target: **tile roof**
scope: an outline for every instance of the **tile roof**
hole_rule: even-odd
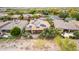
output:
[[[55,20],[53,21],[54,23],[55,28],[65,29],[72,30],[79,30],[79,26],[78,28],[79,24],[78,26],[76,26],[76,22],[79,22],[79,21],[73,22],[75,21],[71,22],[73,21],[66,22],[62,20]]]
[[[37,19],[35,20],[31,20],[29,24],[27,25],[26,30],[42,30],[46,28],[49,28],[50,26],[50,24],[46,21],[41,20]]]
[[[0,29],[2,30],[10,30],[14,27],[16,26],[22,29],[26,26],[27,22],[28,21],[22,21],[22,20],[18,22],[11,21],[11,23],[6,25],[5,26]]]

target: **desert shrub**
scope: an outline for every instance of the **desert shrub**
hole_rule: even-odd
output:
[[[73,34],[74,34],[75,38],[79,39],[79,31],[75,31]]]
[[[19,36],[21,33],[21,29],[18,27],[14,27],[10,32],[11,35],[17,37],[15,36]]]
[[[57,44],[61,49],[61,50],[68,51],[73,51],[77,50],[77,46],[75,42],[72,40],[67,38],[63,38],[58,36],[58,37],[55,38],[55,41]]]
[[[42,10],[42,14],[47,15],[49,14],[48,10]]]
[[[70,13],[70,17],[75,18],[79,21],[79,12],[77,11],[71,11]]]
[[[21,35],[27,39],[32,39],[33,38],[30,32],[27,31],[23,34]]]
[[[26,28],[23,28],[22,32],[22,36],[29,39],[30,37],[32,40],[32,34],[29,32],[24,29]]]
[[[41,15],[33,14],[32,18],[34,18],[38,19],[40,16]]]
[[[29,9],[28,13],[31,14],[35,14],[36,13],[36,9]]]
[[[60,12],[59,15],[59,17],[64,18],[65,18],[69,15],[68,14],[67,12]]]
[[[2,16],[1,18],[0,16],[0,20],[7,21],[7,20],[11,20],[11,17],[9,16]]]
[[[48,17],[47,20],[51,26],[54,26],[52,21],[54,21]]]
[[[21,20],[25,19],[24,18],[22,13],[19,18]]]
[[[41,32],[43,33],[40,33],[39,37],[42,38],[52,38],[57,37],[55,36],[59,34],[58,30],[57,30],[53,28],[48,28],[46,29],[45,29]]]

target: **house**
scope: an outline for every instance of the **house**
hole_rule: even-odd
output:
[[[23,20],[20,20],[16,21],[10,21],[10,23],[0,28],[1,31],[4,32],[8,32],[9,31],[16,26],[20,28],[22,30],[25,26],[26,28],[26,26],[28,22]]]
[[[73,20],[67,22],[63,20],[55,20],[53,21],[54,23],[54,27],[58,29],[62,30],[61,36],[62,35],[64,37],[70,38],[68,37],[74,37],[74,36],[73,32],[79,30],[79,21]]]
[[[60,29],[66,30],[70,31],[79,30],[79,21],[74,21],[76,20],[72,21],[74,20],[70,21],[67,22],[63,20],[53,20],[54,24],[54,27]]]
[[[6,25],[10,24],[10,21],[5,21],[7,22],[0,22],[0,36],[1,38],[4,34],[1,29],[3,27]]]
[[[5,12],[7,9],[3,7],[0,7],[0,13],[3,12]]]
[[[11,21],[5,21],[7,22],[0,22],[0,29],[6,25],[11,23],[9,22]]]
[[[20,15],[12,15],[11,18],[14,19],[19,19]]]
[[[24,20],[28,20],[28,19],[32,18],[32,14],[23,14],[23,16]]]
[[[31,32],[32,33],[39,33],[46,28],[49,28],[50,26],[50,24],[46,21],[38,19],[33,19],[35,20],[31,20],[29,24],[26,26],[26,30]]]
[[[0,13],[0,17],[7,16],[9,15],[5,13]]]
[[[34,14],[40,17],[44,17],[44,15],[40,13],[36,13],[38,14]]]
[[[76,20],[76,18],[65,18],[66,21]]]
[[[48,20],[44,17],[41,17],[38,19],[43,20]]]
[[[61,18],[59,16],[55,15],[49,15],[50,18],[54,20],[60,20]]]

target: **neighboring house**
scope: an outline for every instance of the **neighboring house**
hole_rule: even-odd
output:
[[[44,15],[39,13],[36,13],[38,14],[34,14],[40,17],[44,17]]]
[[[1,29],[1,28],[8,24],[10,24],[10,21],[5,21],[7,22],[0,22],[0,31]]]
[[[61,20],[61,18],[59,16],[55,15],[50,15],[49,17],[54,20]]]
[[[63,20],[56,20],[52,21],[54,22],[54,27],[60,29],[72,31],[70,30],[79,30],[79,21],[74,21],[76,20],[72,21],[74,20],[67,22]]]
[[[0,12],[4,12],[8,9],[2,7],[0,7]]]
[[[5,13],[0,13],[0,17],[7,16],[9,15]]]
[[[69,21],[74,20],[76,20],[76,18],[65,18],[65,20]]]
[[[1,38],[4,34],[1,29],[3,27],[11,23],[9,22],[11,21],[8,21],[4,22],[0,22],[0,36]]]
[[[28,19],[32,18],[32,14],[23,14],[23,18],[24,20],[28,20]]]
[[[0,29],[0,30],[4,32],[5,30],[6,32],[9,31],[16,26],[20,28],[21,30],[26,26],[28,22],[23,20],[20,20],[16,21],[10,21],[10,23],[6,25],[1,28]]]
[[[42,20],[46,20],[46,18],[45,17],[41,17],[38,19]]]
[[[11,18],[14,19],[19,19],[20,15],[12,15]]]

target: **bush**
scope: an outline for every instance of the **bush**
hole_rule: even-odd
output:
[[[16,36],[15,37],[20,35],[21,33],[21,29],[19,27],[15,27],[10,31],[12,32],[10,32],[12,36]]]
[[[30,33],[26,31],[26,32],[21,35],[27,39],[30,39],[28,38],[32,39],[32,37],[31,33]]]
[[[22,13],[19,18],[21,20],[25,19],[24,18]]]
[[[55,38],[55,41],[57,44],[61,49],[61,50],[68,51],[73,51],[77,50],[77,46],[75,42],[73,40],[66,38],[65,39],[61,37],[60,38],[59,36]]]
[[[41,15],[33,14],[32,18],[34,18],[38,19],[40,16]]]
[[[53,19],[47,18],[47,20],[51,26],[54,26],[52,20]]]
[[[46,28],[48,29],[45,29],[41,32],[43,33],[40,33],[39,37],[42,38],[52,38],[57,37],[55,36],[59,34],[59,33],[56,29],[50,28]]]
[[[28,12],[30,14],[35,14],[36,13],[36,9],[29,9]]]
[[[26,38],[26,39],[30,39],[28,38],[32,39],[32,37],[31,33],[25,30],[25,28],[23,28],[22,32],[22,36]]]
[[[59,15],[59,17],[64,18],[65,18],[69,15],[68,14],[67,12],[60,12]]]
[[[73,34],[74,34],[75,38],[79,39],[79,31],[75,31]]]
[[[2,16],[1,18],[0,16],[0,20],[7,21],[7,20],[11,20],[11,17],[9,16]]]

